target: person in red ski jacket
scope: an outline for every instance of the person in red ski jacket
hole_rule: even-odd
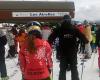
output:
[[[51,58],[52,52],[51,48],[49,44],[46,40],[43,40],[42,37],[40,30],[38,26],[31,26],[34,28],[30,28],[28,32],[28,37],[24,44],[23,46],[22,44],[22,46],[19,53],[19,58],[20,66],[24,80],[51,80],[50,77],[50,69],[52,69],[52,60]],[[37,27],[36,29],[33,27]]]

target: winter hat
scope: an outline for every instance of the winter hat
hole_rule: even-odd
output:
[[[63,18],[65,20],[71,20],[71,16],[69,15],[64,15]]]
[[[72,24],[71,17],[70,15],[64,15],[62,23],[69,25]]]
[[[89,22],[86,20],[84,20],[83,24],[85,25],[89,25]]]

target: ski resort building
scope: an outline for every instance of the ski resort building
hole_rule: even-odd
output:
[[[50,2],[46,1],[0,1],[0,23],[4,22],[7,23],[27,23],[25,22],[34,20],[39,21],[61,21],[61,20],[63,16],[63,15],[68,14],[70,14],[73,19],[75,14],[74,13],[75,9],[74,2],[69,2],[65,1],[67,2],[62,1],[64,2],[58,1],[60,2],[48,1]]]

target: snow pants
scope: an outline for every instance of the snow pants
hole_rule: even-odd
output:
[[[7,77],[7,72],[6,67],[5,60],[0,60],[0,69],[1,79],[3,77]]]
[[[96,54],[96,44],[91,42],[91,46],[92,52],[95,52]]]
[[[17,49],[16,51],[15,45],[13,45],[9,47],[8,56],[9,57],[15,57],[15,54],[17,54]]]
[[[1,77],[6,77],[7,75],[7,73],[5,61],[5,47],[0,47],[0,71]]]
[[[85,50],[85,45],[81,40],[80,42],[80,52],[78,53],[82,53],[82,54],[86,52],[84,52]]]
[[[60,60],[60,51],[59,46],[56,45],[56,59],[59,60]]]
[[[69,56],[64,56],[60,58],[60,69],[59,76],[59,80],[66,80],[66,71],[68,67],[68,65],[70,65],[71,73],[71,80],[79,80],[77,66],[77,54],[76,54],[72,52],[72,53],[69,54],[75,54],[70,56],[68,55]],[[66,52],[66,54],[67,54],[67,53]]]

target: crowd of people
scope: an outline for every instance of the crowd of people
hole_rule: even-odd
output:
[[[22,75],[22,80],[52,80],[51,76],[53,67],[52,54],[53,52],[52,48],[54,48],[53,44],[54,46],[55,44],[56,52],[56,57],[60,64],[59,68],[60,66],[59,76],[58,80],[66,80],[66,69],[67,71],[69,67],[71,71],[71,80],[80,80],[77,68],[77,53],[81,54],[83,55],[82,59],[90,59],[93,52],[94,53],[99,53],[98,64],[99,70],[100,68],[100,28],[95,25],[97,24],[91,24],[86,20],[85,19],[83,23],[72,24],[72,19],[70,15],[64,15],[63,19],[60,24],[59,27],[57,27],[53,29],[47,25],[43,26],[41,26],[41,24],[39,22],[35,21],[28,23],[25,28],[23,28],[17,29],[17,25],[13,26],[11,29],[7,29],[6,34],[3,33],[2,29],[0,29],[0,68],[1,80],[8,80],[9,78],[7,74],[6,66],[5,61],[5,46],[7,43],[9,47],[8,54],[6,57],[7,58],[13,58],[18,57],[18,64],[20,67],[20,68]]]

